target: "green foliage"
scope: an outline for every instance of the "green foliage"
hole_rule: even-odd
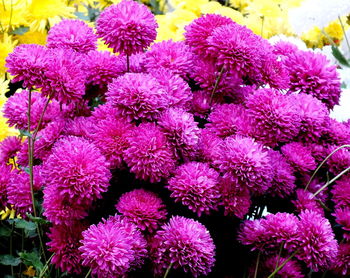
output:
[[[12,219],[7,221],[11,224],[14,223],[16,228],[25,230],[24,231],[25,236],[31,238],[37,236],[36,230],[37,228],[36,223],[24,220],[25,219]]]
[[[22,35],[29,31],[29,27],[27,27],[21,26],[23,27],[18,27],[9,33],[12,35]]]
[[[40,258],[39,254],[37,250],[33,250],[33,251],[29,253],[27,252],[20,252],[19,255],[23,262],[26,266],[33,266],[36,270],[37,272],[41,272],[44,266],[40,259]]]
[[[347,61],[347,60],[341,52],[338,47],[332,46],[332,53],[333,55],[341,65],[348,67],[350,67],[349,61]]]
[[[0,264],[10,266],[17,266],[21,263],[21,259],[17,257],[15,257],[11,255],[5,254],[7,255],[0,255]]]

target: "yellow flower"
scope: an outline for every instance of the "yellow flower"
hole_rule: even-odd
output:
[[[5,75],[6,69],[5,65],[6,61],[5,60],[8,55],[8,54],[12,52],[17,42],[18,41],[13,41],[11,36],[10,36],[6,33],[5,33],[1,36],[0,34],[0,77],[2,77]]]
[[[8,126],[6,122],[7,122],[7,119],[3,117],[3,115],[1,111],[0,114],[0,141],[4,140],[6,137],[11,136],[17,136],[18,134],[17,130]]]
[[[200,6],[209,2],[209,0],[169,0],[170,5],[177,10],[177,9],[181,9],[189,11],[195,13],[198,17],[200,14]]]
[[[114,53],[112,48],[109,48],[104,42],[101,38],[98,38],[97,43],[97,50],[100,51],[108,51],[112,53]]]
[[[3,77],[0,77],[0,109],[2,108],[7,99],[5,95],[9,90],[9,88],[8,86],[10,81],[9,80],[5,80]]]
[[[16,35],[15,37],[19,42],[19,44],[34,44],[45,45],[46,43],[47,36],[47,32],[45,29],[43,32],[37,31],[33,31],[29,30],[29,31],[25,33],[22,35]]]
[[[217,11],[216,9],[215,14],[219,14],[230,18],[234,21],[239,24],[243,24],[244,23],[244,19],[243,15],[239,12],[231,8],[222,6]]]
[[[27,25],[27,20],[26,22],[25,17],[27,6],[27,1],[25,0],[2,0],[0,3],[0,31],[2,32],[7,31],[11,29],[15,29],[17,27],[21,25]]]
[[[213,13],[223,6],[218,2],[212,1],[209,2],[204,4],[203,3],[200,7],[200,10],[201,14],[206,14]]]
[[[30,23],[30,29],[34,31],[42,31],[48,26],[46,25],[52,26],[57,23],[60,22],[62,17],[69,18],[73,18],[75,9],[67,6],[65,1],[61,0],[44,0],[46,1],[38,0],[31,0],[31,3],[28,8],[28,12],[27,19]]]
[[[230,0],[229,2],[231,6],[239,10],[240,11],[244,10],[250,3],[252,1],[248,0]]]

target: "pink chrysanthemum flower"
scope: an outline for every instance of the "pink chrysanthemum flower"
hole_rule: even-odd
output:
[[[252,245],[252,250],[257,249],[264,252],[277,251],[282,243],[286,249],[295,246],[298,234],[297,227],[299,221],[297,217],[292,214],[284,213],[278,213],[276,214],[268,214],[265,219],[263,218],[252,221],[253,220],[248,220],[244,222],[239,233],[238,239],[245,245]]]
[[[170,108],[163,112],[159,117],[158,124],[168,139],[175,151],[175,155],[185,160],[186,160],[194,156],[196,151],[199,140],[200,130],[197,123],[194,119],[193,115],[181,109],[175,108]]]
[[[288,89],[290,80],[289,79],[289,74],[283,63],[274,55],[272,54],[267,57],[267,59],[263,61],[262,66],[262,79],[263,83],[268,84],[271,88],[280,89]]]
[[[288,55],[288,59],[283,60],[284,63],[289,72],[290,78],[290,90],[313,95],[314,96],[326,104],[329,109],[332,109],[339,101],[341,90],[340,84],[341,85],[339,76],[336,70],[336,66],[331,64],[327,58],[327,57],[322,54],[311,51],[304,51],[300,50]]]
[[[71,135],[79,137],[88,137],[93,131],[95,126],[92,120],[92,117],[89,117],[79,116],[72,119],[67,119],[64,131],[64,135]]]
[[[350,208],[348,207],[346,208],[340,208],[336,209],[334,213],[332,214],[335,218],[336,223],[337,223],[342,226],[342,228],[345,232],[343,236],[345,238],[349,240],[350,238]]]
[[[252,119],[252,126],[254,127],[252,131],[254,137],[258,140],[271,147],[275,146],[279,143],[288,142],[292,140],[294,136],[298,134],[300,126],[300,120],[298,108],[291,97],[282,94],[278,91],[274,89],[260,89],[247,98],[246,105],[248,109],[248,113]]]
[[[195,116],[199,117],[204,118],[208,115],[211,108],[210,99],[210,95],[212,95],[208,92],[203,90],[199,90],[194,92],[193,93],[191,105],[191,111]]]
[[[342,171],[349,167],[350,165],[350,150],[347,148],[343,148],[334,153],[327,161],[327,163],[329,170],[332,174],[337,175]],[[335,150],[339,146],[334,146],[329,149],[330,153]]]
[[[124,151],[124,160],[130,168],[130,171],[135,174],[138,179],[148,180],[152,183],[159,182],[164,178],[168,178],[174,168],[176,163],[173,152],[165,135],[160,129],[160,128],[153,123],[144,123],[137,127],[129,138],[130,147]]]
[[[275,277],[282,278],[304,278],[305,276],[300,265],[298,264],[296,260],[289,260],[283,267],[283,268],[276,273]],[[276,268],[276,266],[278,266],[284,263],[287,259],[287,258],[279,256],[280,255],[274,255],[276,256],[268,257],[264,260],[263,259],[262,265],[259,269],[258,273],[258,277],[268,277]]]
[[[224,141],[215,134],[209,130],[207,129],[201,129],[201,133],[199,143],[199,154],[202,160],[211,164],[212,167],[216,169],[218,168],[218,165],[215,165],[215,161],[219,159],[220,157],[221,148],[223,147],[224,143]]]
[[[100,152],[97,147],[85,139],[78,137],[69,136],[58,141],[55,145],[51,154],[47,159],[43,167],[43,173],[47,186],[55,187],[59,191],[62,198],[65,196],[79,204],[84,204],[101,197],[101,193],[107,191],[111,175],[104,156]]]
[[[273,196],[278,196],[284,198],[290,195],[294,191],[295,187],[295,183],[296,179],[293,173],[293,169],[282,154],[277,151],[269,150],[269,156],[273,171],[273,177],[271,186],[269,190],[269,194]]]
[[[106,116],[108,117],[106,119],[94,122],[94,126],[89,136],[93,141],[97,147],[101,150],[101,153],[105,156],[110,168],[112,169],[117,168],[121,168],[123,165],[123,153],[129,146],[128,137],[131,133],[134,126],[128,122],[124,119],[111,114]]]
[[[153,239],[151,247],[151,255],[155,268],[155,274],[164,274],[171,262],[174,269],[182,269],[186,272],[190,272],[195,277],[202,275],[207,275],[211,270],[215,262],[215,246],[209,233],[205,226],[194,220],[179,216],[174,216],[170,219],[169,223],[162,226]]]
[[[4,208],[7,204],[7,186],[8,186],[10,182],[11,172],[11,166],[7,165],[3,163],[0,163],[0,209]]]
[[[250,126],[250,122],[247,111],[243,106],[234,104],[223,104],[221,105],[217,105],[213,107],[213,109],[208,118],[209,123],[205,125],[208,129],[220,137],[224,138],[233,135],[237,134],[246,135],[249,133]]]
[[[316,271],[329,268],[335,260],[337,253],[338,245],[330,224],[328,220],[316,212],[307,210],[301,212],[299,216],[300,220],[297,226],[298,236],[298,243],[295,250],[298,250],[296,257],[300,260],[304,261],[306,265]]]
[[[336,208],[345,207],[350,207],[350,176],[346,175],[341,178],[342,179],[337,180],[332,190],[333,197],[332,199],[334,202]]]
[[[163,86],[167,94],[168,102],[169,107],[176,107],[181,108],[187,111],[190,107],[193,94],[192,95],[191,89],[187,83],[178,75],[174,74],[171,72],[163,68],[156,70],[152,70],[151,75],[157,79],[159,83]]]
[[[320,215],[324,215],[324,212],[322,207],[316,200],[312,193],[303,189],[297,189],[296,192],[296,200],[292,201],[295,207],[297,212],[299,213],[305,210],[313,211],[319,213]]]
[[[97,46],[97,37],[94,33],[93,28],[89,27],[85,22],[81,20],[69,19],[63,19],[62,21],[55,25],[51,27],[48,33],[47,40],[47,47],[52,48],[58,48],[71,49],[78,52],[83,53],[87,53],[92,50],[96,50]]]
[[[10,74],[14,76],[12,82],[16,82],[23,81],[23,87],[30,89],[33,87],[41,88],[45,81],[44,73],[47,68],[48,60],[46,47],[40,45],[30,44],[22,44],[17,46],[12,53],[10,53],[6,59],[6,66]]]
[[[156,29],[158,26],[154,16],[149,9],[145,5],[129,0],[123,0],[118,4],[112,5],[104,10],[100,15],[96,22],[97,34],[102,37],[108,46],[114,49],[114,52],[118,52],[129,55],[141,52],[149,46],[156,38]]]
[[[82,245],[78,242],[82,239],[82,233],[88,226],[80,221],[76,221],[70,225],[55,225],[50,228],[50,233],[47,234],[50,240],[47,244],[50,248],[48,250],[54,254],[51,262],[58,268],[63,272],[81,274],[82,270],[82,260],[80,251],[77,249]]]
[[[83,265],[92,268],[92,274],[98,277],[104,277],[108,278],[124,276],[128,271],[140,266],[147,252],[146,247],[146,242],[135,225],[120,216],[114,216],[95,225],[91,225],[87,230],[82,233],[83,239],[80,241],[82,245],[79,249],[83,260]]]
[[[21,140],[19,137],[13,136],[11,136],[4,139],[4,140],[0,142],[0,163],[7,163],[14,158],[21,148]]]
[[[338,122],[337,120],[330,118],[328,118],[324,128],[324,131],[322,140],[326,142],[327,143],[337,145],[345,145],[349,143],[350,141],[350,126],[349,126],[344,122]]]
[[[299,115],[301,124],[299,133],[297,137],[300,140],[307,142],[317,142],[322,135],[324,131],[326,125],[329,118],[329,113],[325,104],[315,97],[302,93],[290,96],[293,98],[298,110]]]
[[[346,277],[348,277],[350,274],[350,242],[345,242],[347,243],[340,243],[339,246],[338,253],[336,258],[334,261],[333,270],[337,273]]]
[[[221,172],[232,176],[233,179],[237,179],[243,186],[246,186],[255,193],[263,193],[270,187],[273,176],[270,160],[267,152],[261,144],[248,137],[234,136],[226,137],[218,158],[215,162],[218,166]]]
[[[284,57],[287,57],[293,53],[297,52],[298,51],[298,47],[294,44],[290,42],[282,40],[279,41],[273,45],[273,51],[276,55]]]
[[[148,71],[155,70],[161,68],[165,69],[179,75],[185,79],[187,79],[191,70],[193,66],[193,55],[189,46],[186,45],[183,41],[179,41],[175,42],[171,40],[163,41],[156,43],[151,46],[150,50],[146,52],[145,66]]]
[[[224,177],[220,181],[221,190],[222,198],[222,202],[225,209],[224,215],[233,215],[241,219],[243,219],[245,215],[249,212],[249,209],[251,205],[251,198],[250,193],[247,187],[243,187],[239,184],[237,180],[233,180],[229,177]]]
[[[110,103],[119,109],[122,116],[127,118],[129,121],[134,120],[145,119],[152,120],[158,117],[160,112],[168,106],[166,91],[154,77],[149,74],[137,73],[128,73],[114,80],[108,87],[107,98]]]
[[[167,212],[165,206],[160,198],[155,193],[141,189],[137,189],[123,194],[120,198],[118,202],[115,206],[119,213],[120,213],[127,218],[133,223],[142,231],[147,231],[151,233],[157,230],[160,224],[166,220]]]
[[[312,155],[310,149],[305,146],[301,143],[297,142],[293,142],[285,145],[281,148],[281,151],[296,172],[305,173],[309,171],[313,170],[317,167],[315,160]]]
[[[229,24],[232,24],[233,22],[230,18],[226,17],[216,14],[206,14],[197,19],[193,20],[190,24],[185,27],[186,32],[185,33],[186,43],[193,48],[194,51],[199,55],[208,55],[207,51],[209,46],[207,39],[211,36],[213,31],[218,27]]]
[[[217,210],[221,196],[218,184],[219,173],[210,168],[208,164],[199,162],[189,162],[177,168],[173,177],[169,180],[167,188],[171,191],[171,197],[174,198],[176,202],[180,202],[194,212],[200,217],[202,213],[209,214],[210,210]]]
[[[71,50],[65,49],[50,49],[48,61],[45,73],[45,82],[42,91],[43,94],[57,100],[61,103],[66,104],[72,102],[81,102],[82,98],[85,93],[86,72],[84,70],[84,66],[85,60],[82,55]]]
[[[9,120],[7,121],[10,126],[14,126],[19,129],[26,130],[28,127],[28,119],[27,115],[28,107],[28,98],[29,92],[26,90],[16,92],[13,96],[12,95],[4,105],[4,116]],[[31,129],[34,130],[37,126],[45,105],[48,99],[44,97],[38,92],[33,91],[31,94]],[[59,115],[59,111],[57,109],[56,103],[49,103],[48,108],[48,112],[51,110],[51,113],[46,113],[44,115],[42,120],[41,127],[42,128],[49,122]]]

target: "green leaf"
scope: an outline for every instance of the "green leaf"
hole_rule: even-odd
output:
[[[50,222],[40,217],[35,217],[31,215],[28,215],[28,218],[32,221],[39,224],[50,224]]]
[[[82,12],[78,12],[78,11],[74,13],[78,18],[79,19],[86,21],[89,21],[90,20],[89,16],[86,15]]]
[[[344,56],[341,52],[338,47],[332,46],[332,52],[333,56],[337,59],[339,63],[345,66],[350,67],[350,65],[346,58]]]
[[[28,137],[32,137],[32,134],[26,130],[23,130],[19,129],[20,135],[22,137],[27,136]]]
[[[29,31],[29,27],[27,27],[21,26],[23,27],[19,27],[10,32],[10,34],[15,35],[22,35]]]
[[[4,265],[17,266],[21,263],[21,259],[17,257],[11,256],[13,255],[0,255],[0,264]]]
[[[14,220],[15,224],[15,227],[20,229],[24,229],[29,231],[33,231],[37,228],[35,223],[33,222],[27,221],[23,219],[16,219]]]
[[[29,253],[27,252],[20,252],[19,255],[20,257],[27,266],[33,266],[39,273],[43,268],[44,266],[40,259],[39,255],[37,251],[34,251]]]
[[[11,234],[11,230],[5,227],[0,227],[0,237],[9,237]]]

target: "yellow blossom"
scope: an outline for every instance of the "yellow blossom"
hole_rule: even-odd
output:
[[[47,36],[47,32],[45,29],[43,32],[37,31],[33,31],[29,30],[29,31],[21,35],[17,35],[14,37],[18,40],[19,44],[34,44],[45,45],[46,43]]]
[[[27,6],[27,1],[25,0],[2,0],[0,3],[0,31],[2,32],[12,30],[21,25],[26,25],[27,23],[25,17]]]
[[[209,0],[169,0],[170,6],[176,9],[181,9],[189,11],[195,13],[198,17],[200,14],[200,6],[209,2]]]
[[[17,42],[11,39],[13,38],[6,33],[5,33],[1,36],[0,34],[0,77],[2,77],[5,75],[6,69],[5,65],[6,61],[5,60],[8,55],[8,54],[12,52]]]

